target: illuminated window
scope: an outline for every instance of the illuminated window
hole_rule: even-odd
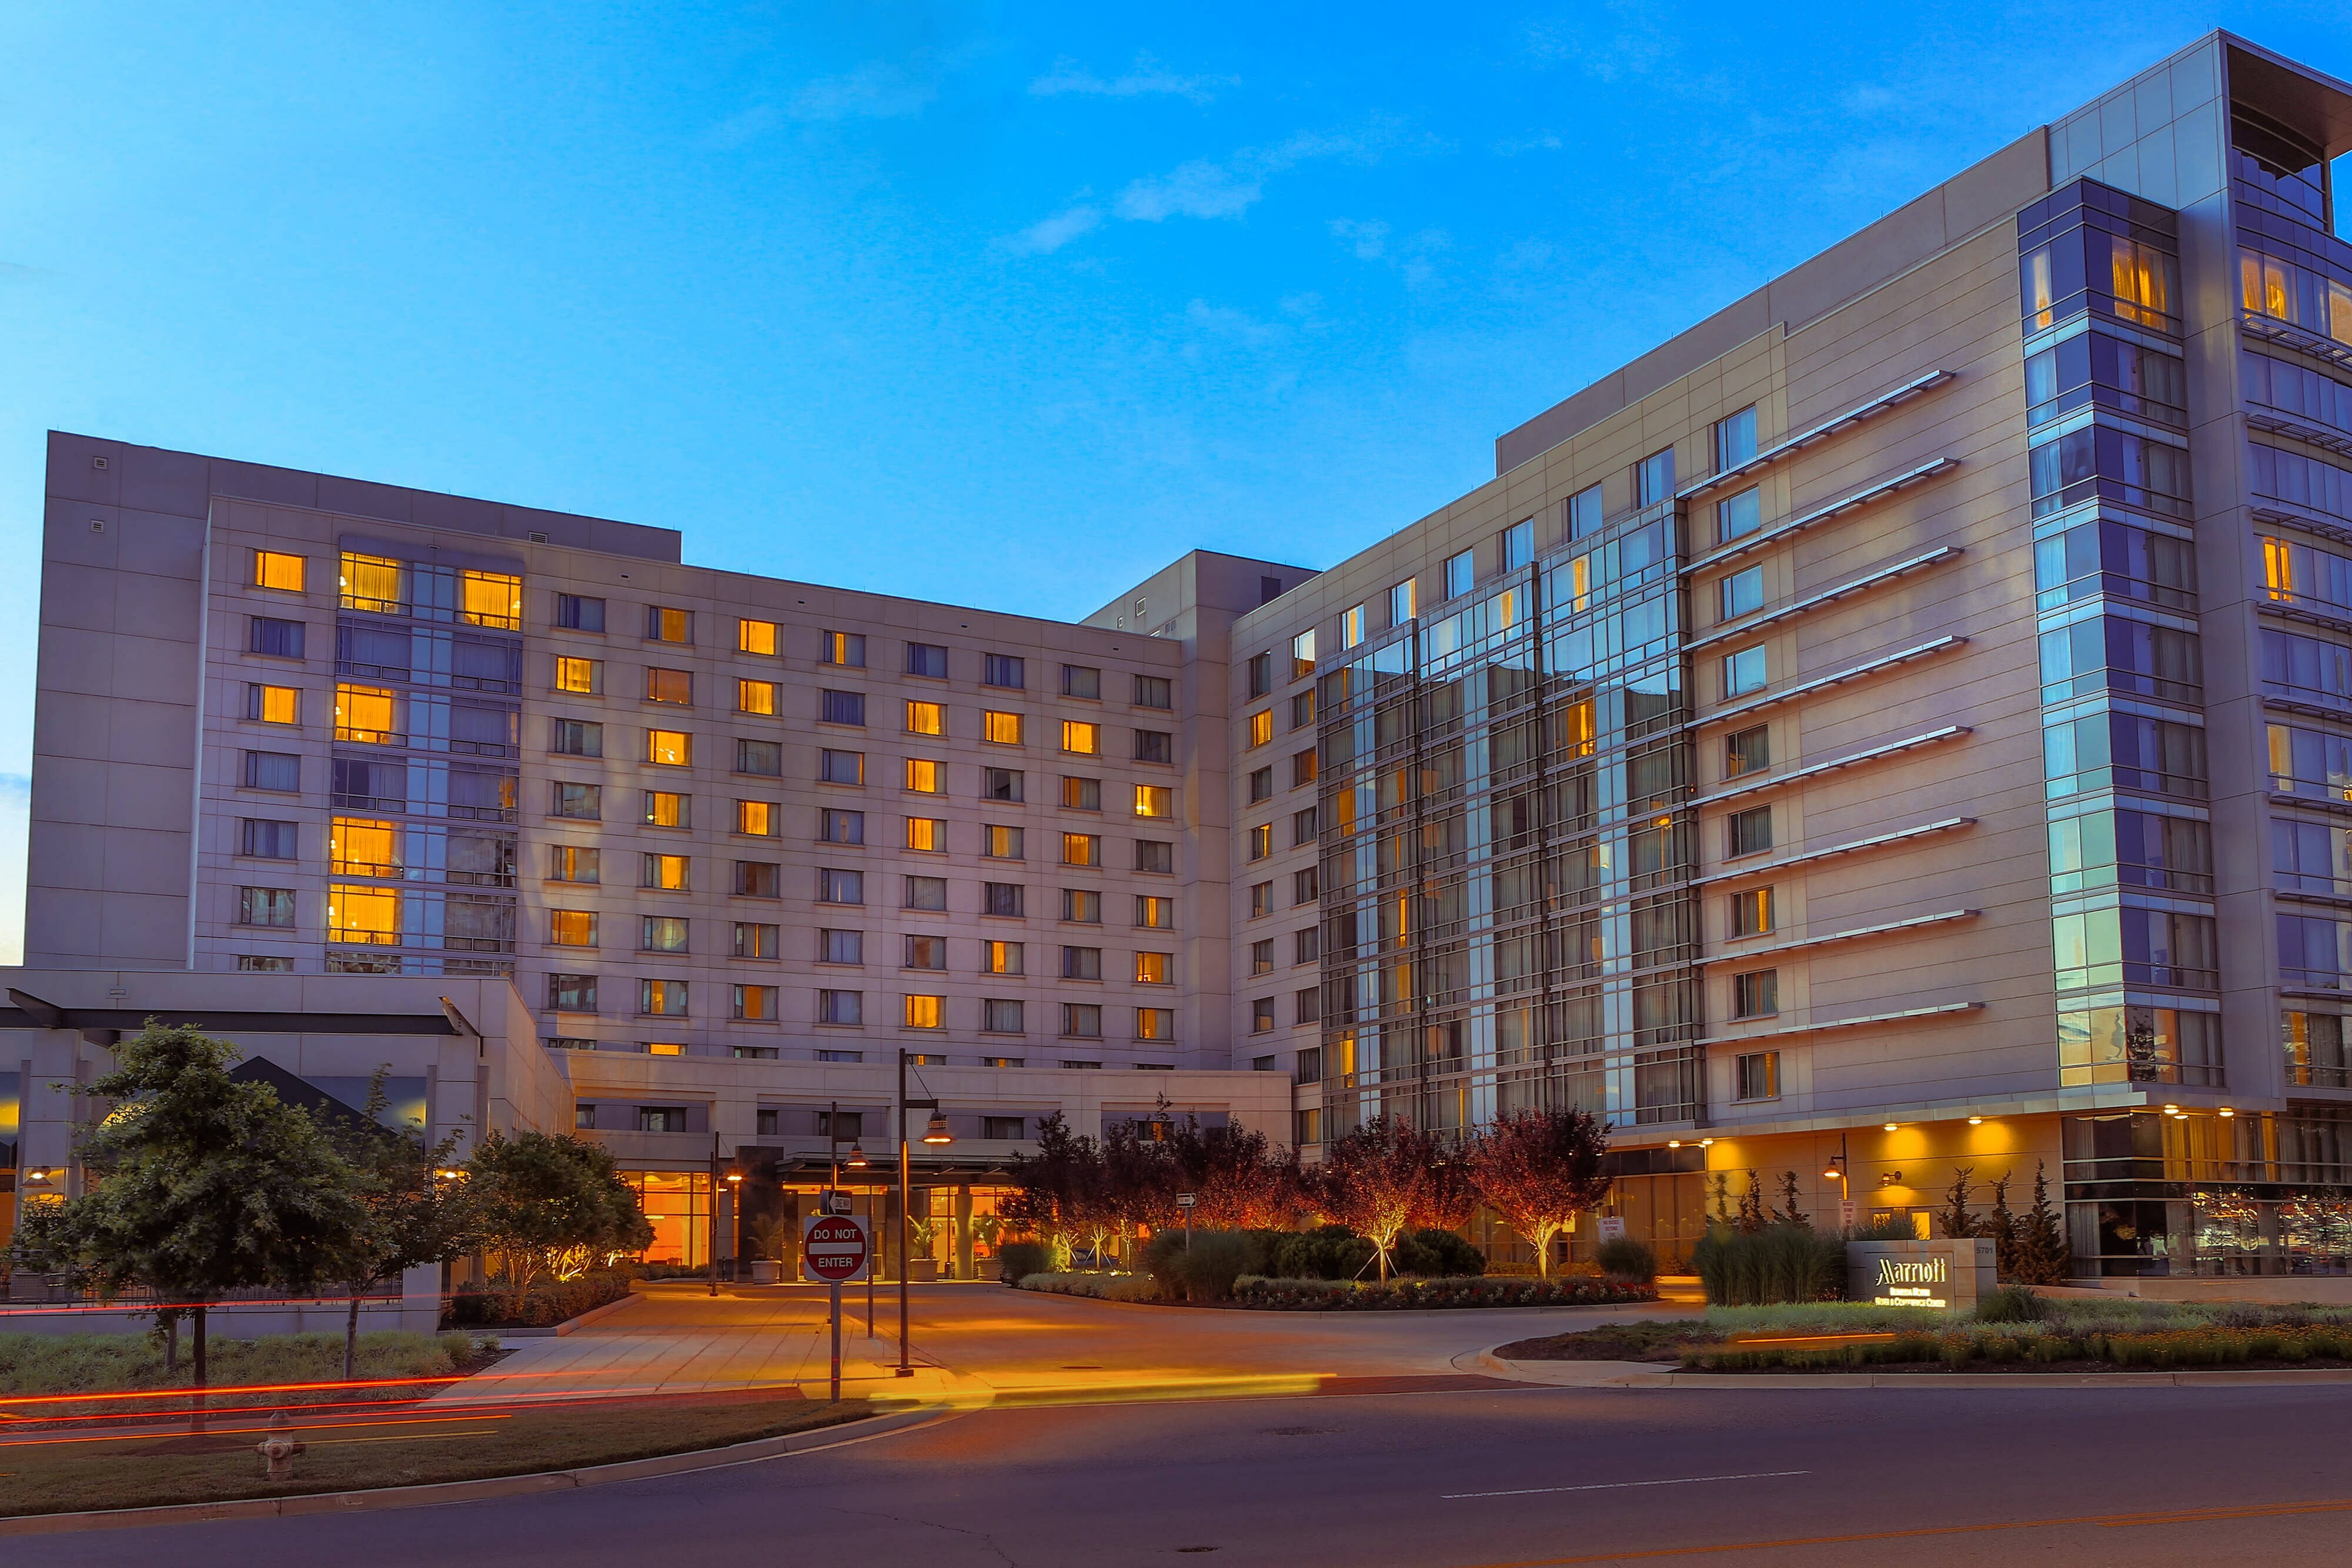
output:
[[[909,994],[903,998],[902,1021],[905,1028],[934,1030],[944,1028],[944,998],[940,996]]]
[[[772,655],[777,652],[778,628],[775,622],[743,619],[738,621],[738,651],[759,655]]]
[[[255,684],[248,685],[247,718],[260,722],[290,726],[299,724],[299,690],[292,687]]]
[[[737,985],[732,988],[733,1018],[746,1021],[774,1021],[777,1016],[776,999],[779,988],[764,985]]]
[[[1173,927],[1175,900],[1167,897],[1139,895],[1135,899],[1135,925],[1139,928],[1169,929]]]
[[[306,558],[297,554],[257,549],[254,552],[252,586],[285,591],[300,592],[305,588]]]
[[[647,605],[646,640],[670,643],[686,644],[692,642],[691,612],[688,610]]]
[[[1247,720],[1247,747],[1255,747],[1270,742],[1274,732],[1272,709],[1263,709],[1250,715]]]
[[[1018,826],[985,825],[982,833],[982,854],[984,858],[1005,860],[1020,860],[1024,858],[1024,830]]]
[[[992,941],[982,942],[982,972],[1002,975],[1021,975],[1024,973],[1024,945],[1019,942]]]
[[[1133,789],[1133,813],[1136,817],[1158,820],[1172,816],[1172,788],[1138,784]]]
[[[648,701],[689,706],[692,702],[692,674],[688,671],[651,667],[646,670],[646,697]]]
[[[389,559],[346,551],[341,556],[341,596],[342,607],[387,613],[404,613],[408,608],[404,568],[401,562]]]
[[[1340,622],[1342,648],[1352,648],[1363,643],[1366,632],[1366,607],[1360,604],[1343,612]]]
[[[392,821],[342,817],[331,818],[329,841],[331,874],[362,876],[397,876],[402,873],[401,829]]]
[[[554,660],[554,687],[557,691],[583,695],[600,695],[604,690],[603,660],[581,657],[559,656]]]
[[[390,689],[339,683],[336,697],[336,739],[343,741],[373,744],[399,744],[395,725],[395,693]]]
[[[1165,1042],[1173,1040],[1175,1032],[1175,1014],[1173,1009],[1139,1008],[1135,1009],[1134,1038],[1139,1040]]]
[[[840,667],[865,667],[866,663],[866,639],[863,634],[827,631],[822,633],[821,663]]]
[[[1077,866],[1097,866],[1100,864],[1100,839],[1098,835],[1066,832],[1062,837],[1062,863]]]
[[[1162,985],[1170,984],[1172,968],[1172,954],[1139,951],[1134,956],[1134,979],[1137,984]]]
[[[778,712],[778,685],[772,682],[740,678],[737,682],[738,693],[736,707],[738,711],[750,714],[772,716]]]
[[[595,947],[598,944],[598,915],[591,911],[550,910],[550,945],[577,947]]]
[[[1092,722],[1066,720],[1062,723],[1061,748],[1064,752],[1075,755],[1100,755],[1100,725]]]
[[[688,988],[686,981],[641,978],[639,984],[639,1013],[649,1016],[688,1017]]]
[[[688,733],[654,729],[647,732],[647,761],[656,765],[676,767],[691,766],[691,738]]]
[[[932,852],[943,852],[946,848],[946,821],[936,819],[910,817],[905,819],[905,847],[910,850]]]
[[[521,579],[517,576],[470,570],[462,570],[458,580],[460,622],[500,629],[520,629],[521,615]]]
[[[983,738],[990,743],[1007,746],[1021,746],[1024,742],[1023,715],[1016,712],[984,711]]]
[[[1249,831],[1247,840],[1247,857],[1253,862],[1264,859],[1270,855],[1272,847],[1272,823],[1254,825]]]
[[[904,704],[906,733],[930,736],[944,735],[943,706],[939,703],[909,700]]]
[[[1730,934],[1734,936],[1746,936],[1769,933],[1774,929],[1775,920],[1771,888],[1767,887],[1743,891],[1730,896]]]
[[[945,764],[935,760],[907,758],[904,764],[904,787],[908,791],[935,794],[944,792]]]
[[[1098,779],[1064,775],[1061,779],[1061,804],[1065,809],[1093,811],[1101,810],[1101,783]]]
[[[1294,680],[1312,674],[1317,659],[1317,634],[1315,630],[1310,629],[1295,636],[1292,641],[1291,649]]]
[[[644,795],[645,824],[674,828],[690,827],[690,795],[667,791],[645,791]]]
[[[736,804],[736,832],[751,836],[777,836],[780,832],[781,808],[779,804],[773,802],[738,800]]]
[[[641,885],[648,889],[673,891],[689,891],[689,856],[646,852],[642,857]]]
[[[399,945],[401,935],[401,894],[397,890],[344,884],[330,884],[329,933],[331,942],[383,946]]]
[[[647,1042],[646,1049],[648,1054],[656,1056],[682,1057],[687,1053],[686,1044],[679,1042]],[[658,1113],[666,1117],[670,1116],[672,1113],[666,1111]],[[644,1130],[663,1130],[648,1126]],[[665,1120],[664,1127],[669,1124]],[[641,1111],[641,1118],[646,1114]],[[682,1116],[679,1120],[682,1126]]]

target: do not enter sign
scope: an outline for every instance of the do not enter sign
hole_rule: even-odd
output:
[[[840,1283],[862,1278],[867,1268],[869,1249],[864,1223],[855,1217],[813,1216],[805,1218],[803,1241],[803,1270],[809,1278],[821,1282]]]

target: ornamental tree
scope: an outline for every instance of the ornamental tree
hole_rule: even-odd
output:
[[[654,1238],[634,1189],[620,1176],[614,1156],[603,1147],[572,1136],[524,1130],[510,1138],[493,1131],[465,1165],[467,1198],[478,1242],[492,1254],[510,1290],[522,1291],[547,1271],[561,1279],[577,1278],[596,1257],[643,1250]]]
[[[1480,1197],[1536,1248],[1539,1273],[1548,1278],[1551,1239],[1570,1228],[1578,1213],[1603,1203],[1612,1183],[1602,1168],[1607,1134],[1596,1119],[1582,1110],[1525,1109],[1500,1119],[1467,1146],[1465,1163]]]
[[[458,1140],[455,1134],[427,1146],[421,1125],[397,1129],[383,1125],[386,1068],[372,1077],[362,1119],[337,1118],[328,1123],[328,1134],[353,1175],[353,1190],[365,1221],[352,1238],[342,1277],[350,1296],[343,1357],[343,1379],[352,1379],[362,1297],[412,1268],[438,1264],[465,1253],[472,1244],[471,1202],[464,1183],[442,1176]]]
[[[1383,1113],[1333,1141],[1314,1174],[1323,1211],[1374,1243],[1381,1280],[1389,1278],[1394,1242],[1414,1216],[1430,1203],[1432,1171],[1439,1156],[1433,1140],[1403,1119]]]

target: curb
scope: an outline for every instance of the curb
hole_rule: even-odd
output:
[[[724,1468],[856,1443],[914,1427],[955,1413],[948,1406],[929,1406],[740,1444],[571,1469],[421,1485],[136,1508],[0,1518],[0,1538],[244,1519],[332,1514],[446,1504],[551,1492]]]
[[[2183,1386],[2187,1387],[2281,1386],[2352,1383],[2352,1368],[2191,1370],[2072,1375],[2023,1373],[1869,1373],[1810,1375],[1699,1373],[1655,1370],[1633,1363],[1517,1362],[1497,1356],[1491,1348],[1477,1353],[1477,1364],[1507,1377],[1545,1386],[1605,1389],[1680,1387],[1715,1389],[1866,1389],[2101,1387]],[[1553,1367],[1593,1367],[1599,1375],[1572,1381],[1542,1375]]]

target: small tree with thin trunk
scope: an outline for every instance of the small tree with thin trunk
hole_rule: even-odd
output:
[[[1748,1168],[1747,1187],[1739,1198],[1734,1227],[1740,1234],[1759,1234],[1764,1229],[1766,1223],[1765,1208],[1759,1176],[1756,1169]]]
[[[362,1120],[337,1117],[328,1123],[329,1135],[353,1173],[357,1196],[367,1221],[353,1239],[343,1280],[349,1294],[342,1375],[346,1381],[355,1376],[356,1342],[362,1301],[369,1291],[415,1268],[438,1264],[465,1253],[472,1243],[469,1197],[463,1183],[441,1176],[459,1139],[454,1134],[427,1147],[421,1126],[400,1130],[384,1125],[386,1068],[373,1076]]]
[[[1785,1169],[1780,1181],[1782,1201],[1781,1207],[1771,1215],[1772,1223],[1811,1228],[1811,1218],[1801,1205],[1797,1172]]]
[[[1332,1142],[1316,1173],[1325,1211],[1373,1243],[1381,1280],[1389,1278],[1394,1242],[1412,1218],[1428,1204],[1433,1166],[1439,1155],[1433,1140],[1400,1117],[1382,1113]]]
[[[1990,1213],[1984,1222],[1983,1233],[1994,1240],[1996,1248],[1996,1273],[1999,1280],[2011,1281],[2016,1280],[2018,1228],[2016,1217],[2009,1202],[2008,1191],[2011,1172],[2005,1172],[1990,1183],[1992,1200]]]
[[[2068,1276],[2072,1256],[2062,1223],[2049,1198],[2045,1163],[2038,1161],[2033,1190],[2033,1208],[2019,1219],[2014,1252],[2016,1280],[2026,1284],[2061,1285]]]
[[[1948,1238],[1958,1239],[1975,1237],[1982,1232],[1982,1222],[1970,1214],[1968,1196],[1974,1167],[1956,1167],[1955,1178],[1946,1196],[1946,1206],[1937,1217]]]
[[[1535,1249],[1539,1274],[1548,1278],[1552,1239],[1571,1227],[1577,1213],[1600,1207],[1612,1184],[1602,1169],[1607,1134],[1594,1117],[1580,1110],[1524,1109],[1496,1121],[1467,1146],[1465,1162],[1478,1196]]]
[[[643,1250],[653,1240],[653,1229],[608,1150],[572,1136],[524,1130],[510,1137],[495,1131],[482,1141],[466,1164],[467,1202],[481,1243],[492,1252],[510,1291],[525,1292],[542,1271],[572,1278],[598,1256]]]

